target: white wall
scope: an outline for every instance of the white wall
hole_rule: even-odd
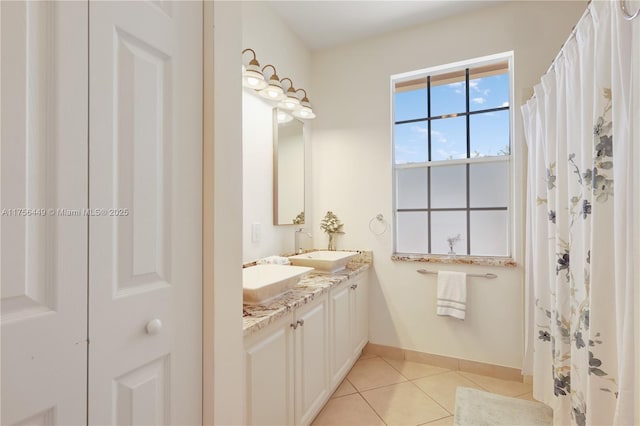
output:
[[[234,425],[244,423],[244,406],[245,400],[242,319],[242,275],[241,218],[242,202],[241,97],[240,53],[241,45],[241,12],[239,4],[232,2],[205,2],[205,57],[206,61],[205,70],[205,166],[204,199],[206,212],[203,241],[205,287],[203,296],[204,322],[203,346],[205,351],[203,371],[204,393],[204,424]],[[210,226],[211,215],[213,216],[213,231]],[[213,37],[213,47],[207,42]],[[214,56],[210,62],[210,51]]]
[[[346,234],[340,237],[338,248],[372,249],[374,253],[374,272],[370,300],[370,342],[430,353],[518,368],[522,366],[523,326],[523,267],[512,268],[448,265],[428,265],[433,269],[458,270],[473,273],[494,272],[500,277],[494,280],[470,279],[467,318],[464,322],[435,316],[436,276],[421,276],[414,271],[426,265],[412,262],[391,262],[392,238],[390,231],[376,238],[368,229],[370,219],[381,212],[389,223],[392,217],[390,95],[390,75],[512,50],[514,62],[516,137],[513,144],[516,155],[516,183],[514,192],[517,208],[515,224],[518,239],[514,249],[519,266],[523,261],[524,208],[525,144],[522,135],[520,109],[523,98],[544,73],[586,7],[586,2],[567,1],[543,2],[544,1],[507,3],[386,35],[314,53],[312,57],[312,80],[314,108],[318,117],[314,122],[312,141],[313,157],[313,226],[315,230],[324,212],[331,209],[343,220]],[[325,244],[324,236],[314,232],[316,247]]]
[[[273,226],[273,148],[272,105],[253,94],[243,90],[243,241],[243,261],[248,262],[270,255],[290,253],[294,252],[294,229],[301,227],[292,225]],[[309,90],[311,57],[309,51],[294,33],[290,31],[281,19],[264,2],[242,2],[242,48],[253,48],[262,67],[271,63],[277,68],[279,78],[289,77],[294,83],[295,88],[305,88],[311,97],[313,93]],[[305,149],[307,174],[309,173],[311,162],[310,143],[308,139],[310,125],[306,124],[305,130],[307,138]],[[252,242],[251,226],[255,223],[260,223],[260,242]],[[310,197],[306,196],[306,223],[304,227],[309,228],[310,212]],[[244,59],[247,63],[252,54],[245,52]],[[311,240],[306,241],[302,238],[305,247],[311,246]],[[310,183],[305,190],[310,191]],[[288,81],[284,86],[288,88]]]

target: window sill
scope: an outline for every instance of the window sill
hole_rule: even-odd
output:
[[[464,264],[490,266],[513,267],[518,266],[516,261],[508,257],[493,257],[471,256],[459,256],[451,257],[447,255],[406,255],[396,254],[391,256],[392,261],[420,262],[425,263],[456,264]]]

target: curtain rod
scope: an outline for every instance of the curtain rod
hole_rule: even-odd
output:
[[[560,50],[557,54],[552,61],[545,74],[548,74],[555,65],[557,61],[563,53],[563,51],[567,43],[572,40],[575,36],[577,27],[580,23],[590,12],[589,8],[591,4],[592,0],[588,0],[585,10],[576,24],[572,28],[571,32],[566,40],[561,46]]]

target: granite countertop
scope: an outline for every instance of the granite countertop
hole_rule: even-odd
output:
[[[371,264],[371,252],[360,252],[362,253],[349,263],[346,268],[334,274],[317,272],[311,272],[303,277],[295,287],[265,304],[243,304],[243,333],[245,337],[267,326],[300,307],[329,292],[330,289],[369,269]]]

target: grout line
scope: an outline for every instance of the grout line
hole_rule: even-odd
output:
[[[362,390],[363,391],[358,390],[357,389],[358,393],[362,393],[366,392],[380,389],[397,385],[410,382],[412,382],[408,380],[405,380],[405,381],[387,384],[379,386],[373,387],[375,388],[370,388]]]
[[[458,370],[452,370],[444,367],[440,367],[432,364],[422,363],[417,362],[404,359],[398,361],[407,362],[413,362],[413,363],[436,368],[441,368],[447,371],[443,371],[418,377],[412,379],[406,376],[399,370],[390,363],[383,357],[379,357],[382,359],[393,368],[400,374],[408,380],[410,381],[422,379],[427,377],[431,377],[451,372],[455,372]]]
[[[427,426],[432,423],[437,421],[445,419],[451,417],[453,417],[453,415],[449,415],[436,419],[429,421],[431,422],[421,423],[418,425],[416,426]]]
[[[383,424],[388,425],[381,416],[369,402],[359,391],[358,394],[365,402],[371,409],[377,417],[381,420]]]

